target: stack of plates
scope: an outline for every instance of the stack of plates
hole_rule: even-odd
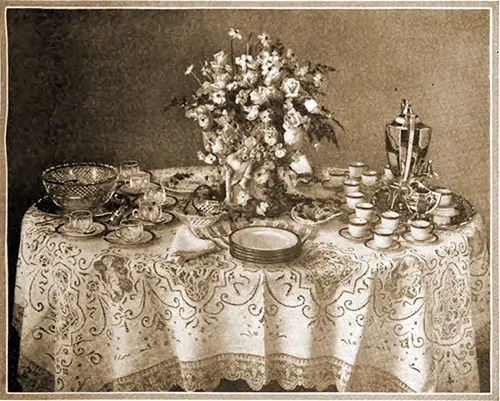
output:
[[[302,244],[299,237],[291,231],[285,229],[265,226],[252,226],[239,229],[233,232],[229,237],[230,252],[233,257],[242,260],[255,263],[283,263],[294,259],[299,256],[302,250]]]

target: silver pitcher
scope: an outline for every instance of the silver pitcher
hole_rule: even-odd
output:
[[[428,172],[429,164],[426,159],[431,139],[432,129],[421,122],[419,118],[412,110],[410,101],[403,99],[401,106],[401,114],[394,119],[394,121],[386,126],[386,150],[390,168],[397,181],[407,182],[412,178],[420,177]]]
[[[383,210],[397,210],[405,220],[427,216],[435,210],[439,204],[441,195],[428,187],[425,182],[427,178],[437,177],[433,170],[432,162],[427,160],[427,155],[430,143],[432,131],[430,127],[422,123],[418,116],[412,111],[410,102],[403,99],[401,106],[401,114],[395,118],[393,122],[386,126],[386,150],[390,168],[394,176],[394,180],[376,194],[375,198],[379,201],[378,206]]]

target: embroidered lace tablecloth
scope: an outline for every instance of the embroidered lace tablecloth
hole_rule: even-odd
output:
[[[287,390],[299,385],[322,390],[333,384],[341,391],[370,391],[425,392],[438,391],[479,392],[477,359],[478,333],[489,325],[489,268],[488,243],[481,218],[477,214],[469,224],[455,232],[439,232],[439,242],[424,246],[406,246],[393,253],[381,253],[345,239],[337,233],[343,224],[335,221],[323,225],[315,238],[307,241],[302,256],[289,264],[261,266],[233,259],[225,249],[186,263],[167,262],[166,257],[179,222],[166,225],[156,231],[160,238],[149,244],[136,247],[118,247],[98,238],[79,240],[67,238],[54,231],[57,221],[36,225],[47,218],[33,207],[24,215],[17,273],[14,320],[21,337],[19,379],[25,391],[166,391],[176,384],[187,390],[214,389],[221,379],[243,379],[256,391],[273,379]]]

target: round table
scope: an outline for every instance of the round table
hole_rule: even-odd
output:
[[[287,391],[298,385],[322,390],[333,384],[342,392],[479,392],[477,349],[481,334],[489,324],[489,262],[488,241],[481,217],[477,213],[469,223],[455,231],[438,231],[439,241],[423,246],[403,243],[401,248],[392,252],[375,251],[338,235],[343,223],[334,220],[320,226],[318,231],[304,228],[288,219],[256,222],[260,224],[285,225],[309,237],[299,258],[286,264],[258,265],[233,259],[221,240],[218,251],[187,262],[168,261],[167,256],[179,222],[155,226],[156,240],[140,246],[116,246],[100,238],[78,239],[66,237],[55,231],[61,220],[52,220],[32,206],[23,218],[16,282],[14,324],[20,334],[19,380],[25,391],[166,391],[178,384],[187,390],[214,389],[222,378],[231,380],[242,379],[255,391],[274,379]]]

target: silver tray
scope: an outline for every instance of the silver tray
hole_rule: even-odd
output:
[[[436,228],[445,229],[455,229],[469,223],[474,216],[476,211],[472,204],[468,200],[453,192],[452,199],[452,203],[456,204],[456,208],[458,212],[456,216],[451,217],[450,224],[444,225],[435,224]],[[389,210],[390,207],[387,201],[389,189],[387,188],[382,188],[375,193],[372,199],[372,202],[379,213]],[[404,223],[413,218],[413,217],[409,212],[408,215],[402,215],[400,220]],[[428,217],[432,219],[432,212]]]

